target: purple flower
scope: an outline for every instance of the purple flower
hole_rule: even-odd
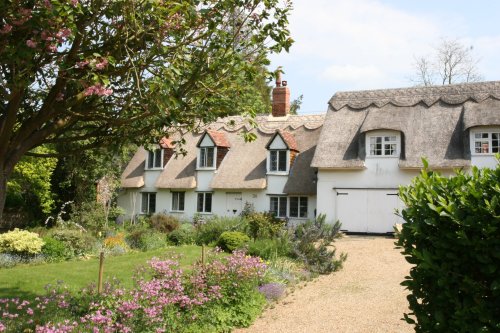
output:
[[[259,292],[260,292],[265,296],[267,300],[271,301],[275,301],[281,298],[284,294],[286,287],[284,284],[278,283],[269,283],[263,285],[258,288]]]

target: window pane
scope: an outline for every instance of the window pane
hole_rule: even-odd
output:
[[[299,215],[299,197],[290,197],[290,212],[289,216],[292,217],[298,217]]]
[[[203,208],[204,194],[202,193],[198,193],[197,198],[197,212],[203,212]]]
[[[270,197],[270,212],[274,214],[276,217],[278,214],[278,197]]]
[[[206,148],[207,152],[206,154],[207,156],[207,160],[206,167],[214,167],[214,148]]]
[[[276,151],[270,151],[270,171],[277,171],[277,156],[278,152]]]
[[[149,193],[149,208],[148,213],[154,213],[156,210],[156,194],[154,193]]]
[[[156,149],[154,152],[154,167],[157,168],[161,168],[161,149]]]
[[[307,217],[308,206],[308,202],[307,197],[300,197],[300,217],[305,218]]]
[[[179,192],[178,194],[179,198],[178,200],[179,204],[178,209],[180,211],[184,211],[185,194],[184,192]]]
[[[199,166],[201,167],[205,167],[206,165],[206,149],[204,148],[200,148],[200,157]]]
[[[212,193],[205,193],[205,207],[204,212],[211,212],[212,210]]]
[[[285,171],[287,170],[286,161],[286,151],[282,150],[283,151],[278,151],[279,161],[279,171]]]
[[[141,212],[146,213],[147,213],[148,205],[148,193],[142,193],[142,199],[141,208]]]
[[[154,164],[154,152],[150,151],[148,151],[148,168],[153,168]]]
[[[172,210],[178,210],[178,204],[179,206],[178,198],[178,194],[180,193],[176,192],[172,192]]]
[[[281,217],[286,217],[287,213],[287,198],[285,197],[279,197],[279,212],[278,216]]]
[[[496,153],[500,152],[500,133],[492,133],[492,153]]]

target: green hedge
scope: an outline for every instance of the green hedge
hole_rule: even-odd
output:
[[[415,332],[500,332],[500,166],[494,170],[473,168],[470,174],[459,172],[453,177],[447,178],[426,169],[408,187],[400,189],[400,197],[407,207],[401,212],[405,222],[397,243],[402,249],[407,261],[415,265],[402,284],[408,288],[411,293],[408,297],[411,313],[405,315],[407,322],[415,324]]]

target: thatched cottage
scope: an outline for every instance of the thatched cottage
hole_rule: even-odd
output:
[[[187,155],[176,157],[172,138],[166,138],[152,150],[139,149],[122,175],[122,191],[117,202],[131,215],[163,212],[190,219],[195,213],[234,216],[240,213],[246,202],[253,204],[256,210],[273,212],[278,216],[299,222],[324,212],[330,221],[338,219],[343,223],[342,229],[355,232],[391,233],[394,223],[401,222],[393,211],[401,206],[397,193],[398,186],[408,184],[422,167],[421,157],[426,157],[431,168],[450,174],[457,168],[469,169],[471,165],[493,166],[497,163],[494,154],[500,151],[500,82],[490,82],[431,87],[348,92],[339,92],[330,99],[326,115],[289,115],[289,91],[285,81],[278,81],[273,93],[273,114],[256,117],[257,128],[252,128],[240,117],[230,117],[219,120],[185,136]],[[254,142],[246,143],[241,135],[242,131],[251,131],[258,137]]]
[[[316,205],[316,178],[315,169],[311,167],[311,162],[324,120],[324,115],[290,115],[290,93],[285,81],[278,81],[273,93],[273,110],[271,115],[261,115],[256,117],[257,128],[253,128],[244,118],[236,116],[224,118],[201,128],[196,132],[186,134],[184,148],[188,154],[175,156],[176,147],[172,143],[172,138],[164,138],[156,148],[148,151],[141,147],[132,159],[122,175],[122,190],[117,203],[126,210],[128,216],[158,212],[162,212],[190,220],[196,212],[203,215],[238,216],[247,202],[258,211],[272,211],[277,216],[297,221],[314,218]],[[249,131],[255,134],[257,140],[246,143],[241,133]]]

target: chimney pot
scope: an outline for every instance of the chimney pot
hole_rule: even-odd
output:
[[[282,85],[283,87],[287,86],[287,81],[285,80],[282,81]]]

